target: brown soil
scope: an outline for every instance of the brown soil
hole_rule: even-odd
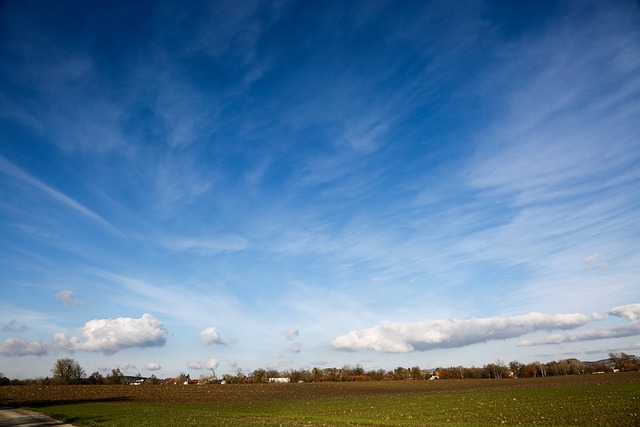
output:
[[[261,384],[191,385],[123,386],[111,385],[37,386],[8,386],[0,387],[0,406],[36,406],[46,404],[57,404],[108,401],[169,403],[223,401],[265,401],[304,400],[405,394],[409,393],[450,392],[489,389],[499,389],[591,385],[595,384],[630,383],[640,384],[640,373],[618,373],[614,374],[586,375],[523,379],[404,381],[392,381],[340,383]]]

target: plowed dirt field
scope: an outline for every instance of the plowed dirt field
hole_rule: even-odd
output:
[[[139,402],[162,403],[229,402],[250,402],[350,398],[421,393],[431,393],[498,389],[502,390],[528,388],[609,384],[640,384],[640,373],[617,373],[619,374],[585,375],[523,379],[400,381],[337,383],[268,384],[182,385],[130,386],[103,385],[43,386],[10,386],[0,387],[0,405],[17,407],[91,402]]]

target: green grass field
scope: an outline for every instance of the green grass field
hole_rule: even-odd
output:
[[[413,394],[401,396],[381,396],[300,401],[179,403],[123,403],[105,402],[39,407],[37,411],[80,426],[208,426],[217,425],[240,426],[252,425],[285,426],[323,425],[330,426],[365,425],[380,426],[494,426],[517,425],[568,426],[638,426],[638,391],[637,387],[604,386],[599,388],[593,387],[570,388],[473,391],[432,394]]]
[[[276,426],[502,426],[639,426],[640,374],[627,374],[610,381],[604,377],[583,379],[491,380],[482,381],[450,380],[432,386],[429,382],[370,384],[302,384],[235,386],[194,386],[153,389],[153,397],[143,396],[145,387],[135,387],[135,394],[117,397],[112,386],[103,386],[106,393],[112,393],[100,400],[93,394],[88,399],[29,401],[26,407],[79,426],[242,426],[253,425]],[[121,388],[123,394],[129,389]]]

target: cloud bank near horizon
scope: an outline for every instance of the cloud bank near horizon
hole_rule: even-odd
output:
[[[640,334],[640,303],[611,308],[605,315],[595,313],[590,315],[580,313],[558,314],[546,314],[535,312],[513,316],[461,319],[440,319],[415,322],[382,322],[374,327],[352,331],[334,338],[329,345],[333,348],[344,351],[356,351],[371,350],[383,353],[401,353],[463,347],[477,343],[521,337],[534,332],[575,329],[595,321],[603,320],[609,315],[628,319],[633,321],[628,325],[564,334],[558,333],[539,340],[522,340],[517,344],[524,347],[635,336]],[[48,354],[50,348],[72,352],[78,351],[99,352],[110,355],[127,348],[138,347],[155,347],[165,345],[168,333],[161,322],[150,314],[145,314],[138,318],[96,319],[89,321],[79,329],[82,333],[84,341],[74,335],[68,338],[64,332],[57,332],[50,343],[13,338],[9,338],[0,344],[0,356],[42,356]],[[204,345],[225,344],[215,327],[209,327],[201,331],[200,335]],[[212,359],[206,362],[190,360],[186,363],[189,369],[214,369]],[[285,330],[285,340],[290,341],[299,335],[297,327]],[[288,350],[298,354],[301,350],[300,343],[293,343]],[[156,362],[147,366],[148,371],[160,369]]]
[[[47,346],[44,342],[36,341],[24,340],[20,338],[9,338],[0,344],[0,356],[30,356],[28,355],[43,356],[48,354]]]
[[[620,317],[624,317],[630,320],[635,321],[640,319],[640,304],[631,304],[627,305],[615,307],[609,311],[609,314]]]
[[[606,328],[602,329],[564,334],[560,333],[551,335],[541,340],[523,340],[519,342],[520,346],[554,345],[571,342],[577,342],[617,338],[622,338],[640,335],[640,304],[630,304],[612,308],[607,315],[629,319],[632,323],[611,328]]]
[[[597,314],[589,316],[579,313],[551,315],[534,312],[515,316],[461,319],[428,320],[417,322],[383,322],[371,328],[352,331],[337,337],[330,344],[335,350],[354,351],[370,350],[387,353],[404,353],[416,351],[424,351],[442,348],[457,348],[488,341],[515,338],[538,331],[564,330],[577,328],[594,321],[601,320],[605,317]],[[627,336],[640,334],[639,328],[628,327],[619,329],[620,335],[604,330],[583,332],[583,339],[595,339],[617,336]],[[536,345],[533,341],[520,345]]]

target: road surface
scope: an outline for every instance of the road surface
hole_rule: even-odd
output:
[[[0,407],[0,427],[44,427],[48,426],[65,427],[75,427],[70,424],[65,424],[56,420],[34,412],[18,409],[4,407]]]

